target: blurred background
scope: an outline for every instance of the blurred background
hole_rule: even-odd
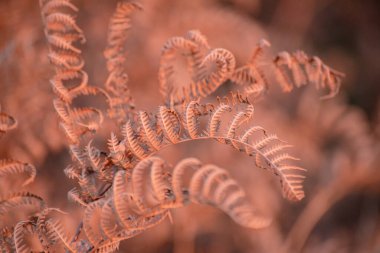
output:
[[[263,37],[272,44],[266,55],[271,60],[276,53],[285,50],[291,52],[301,48],[309,55],[317,55],[329,66],[346,74],[339,96],[328,100],[319,100],[320,94],[311,86],[306,86],[289,93],[282,93],[276,84],[270,84],[266,98],[256,104],[254,121],[293,145],[292,152],[301,158],[301,164],[309,170],[305,184],[306,198],[298,203],[290,203],[282,198],[278,181],[270,173],[252,167],[252,161],[244,155],[214,143],[196,143],[182,145],[159,153],[173,163],[192,155],[206,163],[213,163],[228,170],[242,185],[259,211],[273,217],[273,223],[269,228],[254,231],[239,227],[221,212],[212,208],[194,205],[173,211],[174,225],[167,221],[144,233],[121,244],[120,252],[217,252],[221,253],[256,252],[380,252],[380,141],[380,63],[380,0],[200,0],[186,1],[164,0],[144,0],[144,10],[133,17],[133,24],[127,44],[128,54],[127,72],[129,76],[129,86],[137,108],[152,111],[163,102],[159,95],[157,77],[161,48],[169,37],[184,35],[188,30],[197,29],[207,36],[210,46],[226,48],[234,54],[240,66],[249,59],[256,44]],[[18,128],[8,133],[0,141],[0,158],[10,157],[35,164],[38,169],[37,181],[29,188],[44,198],[50,206],[73,212],[79,209],[67,200],[67,192],[76,184],[63,176],[63,170],[70,161],[66,140],[58,127],[58,120],[52,104],[53,94],[49,81],[54,72],[47,58],[48,51],[41,22],[38,1],[16,0],[0,0],[0,107],[19,121]],[[106,43],[108,20],[116,5],[117,0],[79,0],[73,2],[79,7],[78,23],[87,37],[87,44],[82,47],[91,84],[102,86],[107,75],[103,53]],[[96,137],[105,140],[109,135]]]

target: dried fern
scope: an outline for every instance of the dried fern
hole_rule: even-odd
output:
[[[50,53],[49,54],[50,59],[55,68],[56,72],[55,76],[51,80],[52,86],[58,98],[54,102],[55,108],[61,120],[61,127],[71,143],[80,143],[80,137],[87,133],[96,131],[103,121],[103,116],[101,111],[95,108],[73,108],[71,104],[73,100],[79,96],[96,95],[100,93],[108,98],[108,94],[98,88],[88,86],[88,75],[83,69],[84,61],[81,55],[81,51],[76,45],[82,44],[86,41],[83,32],[77,25],[73,15],[78,10],[69,0],[40,0],[41,12],[43,21],[45,28],[45,35],[49,44]]]
[[[200,161],[194,158],[185,159],[178,163],[172,171],[164,161],[157,157],[149,157],[138,163],[131,174],[124,171],[118,171],[114,178],[111,198],[91,203],[86,209],[84,221],[85,232],[95,249],[101,249],[109,245],[113,245],[119,241],[136,235],[163,220],[168,214],[168,210],[184,206],[192,202],[211,205],[221,209],[242,226],[254,228],[266,227],[270,221],[266,218],[258,216],[248,202],[242,189],[229,175],[225,170],[213,165],[202,165]],[[183,176],[186,170],[192,173],[190,181],[186,184]]]
[[[239,151],[244,152],[250,156],[254,156],[256,166],[269,169],[279,176],[282,184],[284,196],[292,200],[299,200],[303,198],[302,183],[304,176],[298,172],[304,172],[304,168],[299,167],[291,164],[292,160],[299,160],[284,152],[288,145],[281,145],[284,143],[274,135],[267,135],[263,128],[256,126],[251,126],[245,129],[240,126],[249,121],[253,115],[253,106],[238,95],[233,97],[232,101],[221,101],[212,112],[204,111],[205,106],[200,105],[196,100],[184,105],[184,114],[181,109],[178,111],[164,107],[159,108],[157,116],[152,116],[148,117],[143,111],[140,115],[146,115],[133,122],[126,123],[124,138],[118,145],[123,147],[118,150],[123,149],[125,154],[132,154],[132,156],[121,156],[113,157],[114,152],[110,152],[111,159],[124,168],[131,168],[138,161],[150,155],[167,146],[194,140],[207,139],[213,139],[226,144],[230,145]],[[201,118],[208,116],[208,123],[206,128],[200,129],[197,123]],[[222,116],[234,112],[232,120],[227,124],[222,120]],[[253,135],[257,139],[251,139]]]
[[[308,83],[316,84],[315,85],[317,89],[326,89],[330,92],[321,99],[325,99],[333,97],[338,93],[341,84],[341,80],[344,76],[344,74],[333,69],[324,64],[321,59],[315,56],[311,57],[307,56],[303,51],[297,51],[293,53],[282,52],[277,55],[274,60],[275,71],[276,77],[282,88],[285,92],[289,92],[295,87],[299,87]]]
[[[184,37],[174,37],[169,39],[163,46],[158,79],[159,79],[160,91],[166,102],[171,105],[190,100],[200,96],[205,97],[215,91],[222,83],[228,79],[235,67],[235,59],[232,53],[225,49],[219,48],[211,50],[205,37],[198,31],[192,30]],[[174,61],[177,53],[186,58],[187,66],[191,76],[191,82],[182,87],[176,87],[173,77],[176,74],[174,70]]]
[[[63,230],[61,226],[57,224],[57,221],[52,219],[53,218],[48,218],[48,214],[54,211],[61,213],[63,213],[61,210],[53,208],[44,208],[33,216],[26,220],[18,222],[14,228],[13,237],[14,248],[15,252],[35,252],[35,251],[30,244],[26,238],[27,234],[33,235],[37,236],[41,247],[43,248],[44,252],[52,252],[56,251],[58,245],[63,244],[66,248],[71,250],[71,252],[79,252],[73,247],[69,247],[69,243],[66,242],[67,239],[64,235]]]
[[[116,9],[110,20],[108,31],[107,47],[104,53],[107,60],[107,67],[109,75],[105,84],[106,89],[112,97],[109,102],[110,104],[110,109],[108,113],[110,117],[118,119],[119,123],[123,123],[128,116],[129,111],[134,108],[134,103],[129,91],[127,84],[128,82],[128,76],[124,69],[126,60],[126,50],[124,45],[127,39],[128,30],[131,28],[130,17],[133,12],[137,10],[141,10],[142,8],[140,4],[136,2],[120,1],[117,5]]]
[[[225,49],[220,48],[216,49],[211,49],[207,42],[206,38],[197,31],[189,31],[187,35],[183,37],[172,37],[163,46],[158,78],[160,86],[160,91],[165,101],[169,105],[174,105],[185,101],[188,102],[198,97],[206,97],[213,93],[218,87],[228,80],[237,86],[238,90],[257,99],[261,97],[268,88],[268,74],[264,73],[262,65],[266,65],[273,64],[273,68],[267,68],[273,70],[279,84],[285,92],[291,91],[294,87],[298,87],[310,83],[315,84],[317,89],[325,89],[330,92],[321,98],[325,99],[333,97],[337,94],[344,74],[337,71],[327,66],[317,57],[309,57],[304,52],[300,51],[290,54],[287,52],[282,52],[276,55],[273,62],[268,62],[268,59],[262,59],[262,63],[258,62],[265,48],[270,46],[269,42],[265,40],[261,40],[257,45],[250,59],[245,65],[235,68],[235,59],[232,53]],[[187,70],[191,78],[188,83],[179,87],[174,77],[177,75],[174,61],[179,55],[186,58]]]
[[[77,181],[80,187],[72,189],[68,194],[69,199],[77,203],[84,209],[83,230],[88,239],[77,242],[78,236],[69,237],[58,220],[48,219],[41,213],[35,216],[41,220],[38,232],[45,249],[58,242],[67,250],[75,252],[111,252],[117,249],[120,241],[133,237],[163,221],[170,213],[170,209],[184,206],[192,202],[213,205],[226,213],[237,223],[254,229],[268,226],[268,219],[257,216],[237,182],[230,178],[226,171],[213,165],[203,165],[195,158],[184,159],[172,170],[163,160],[152,155],[169,146],[196,140],[215,140],[253,157],[255,166],[269,170],[279,176],[284,197],[294,201],[300,200],[305,196],[302,187],[305,169],[294,164],[298,159],[288,154],[286,149],[290,147],[276,136],[268,134],[264,128],[250,123],[254,113],[254,107],[245,97],[260,98],[268,88],[267,74],[262,69],[269,64],[260,64],[262,54],[270,42],[263,40],[258,43],[251,58],[245,65],[236,67],[235,56],[226,49],[210,47],[205,36],[193,29],[182,37],[171,37],[163,46],[158,75],[160,90],[166,106],[159,106],[157,113],[135,112],[133,99],[128,88],[128,76],[125,70],[127,33],[131,26],[131,14],[143,8],[137,2],[119,1],[109,23],[107,45],[104,55],[107,62],[108,76],[103,89],[89,86],[87,73],[83,69],[84,63],[79,45],[86,41],[83,32],[77,24],[73,14],[79,10],[68,0],[41,0],[40,2],[46,37],[50,48],[49,57],[57,72],[51,82],[57,97],[53,102],[60,119],[60,124],[71,144],[70,148],[73,164],[65,168],[65,175]],[[318,57],[310,57],[300,51],[292,54],[281,52],[270,62],[281,86],[285,92],[309,83],[330,92],[322,98],[332,97],[338,92],[343,74],[328,67]],[[103,111],[92,107],[74,107],[73,102],[77,97],[103,95],[108,103],[108,117],[116,119],[121,129],[121,137],[113,133],[107,142],[108,152],[96,148],[91,140],[85,145],[80,141],[83,135],[96,132],[104,122]],[[238,94],[223,98],[213,104],[202,104],[201,99],[208,97],[227,81],[234,84],[233,88],[243,92],[244,97]],[[17,224],[17,244],[21,251],[26,249],[22,240],[25,227],[34,226],[29,220]],[[185,61],[189,79],[181,86],[175,76],[181,74],[176,63],[180,58]],[[12,119],[5,117],[0,122],[0,134],[12,127]],[[8,166],[3,173],[24,172],[21,164],[17,164],[17,168]],[[190,181],[184,179],[190,171]]]
[[[42,197],[27,191],[17,191],[19,192],[8,193],[4,196],[0,197],[0,213],[1,223],[0,246],[2,252],[34,252],[32,247],[26,239],[27,235],[37,235],[40,243],[45,252],[48,252],[53,245],[54,245],[61,240],[56,240],[49,235],[49,229],[46,223],[46,217],[48,213],[54,210],[55,211],[61,212],[59,209],[47,208],[46,204]],[[0,161],[0,177],[6,177],[10,175],[16,175],[26,173],[29,177],[22,183],[21,187],[26,186],[33,182],[36,176],[36,169],[32,164],[20,162],[12,159],[4,159]],[[34,210],[32,216],[29,216],[27,220],[19,221],[8,226],[3,226],[5,222],[9,222],[6,216],[17,210],[18,215],[26,206],[28,210]],[[16,120],[5,114],[1,114],[8,119],[1,122],[5,125],[8,124],[7,128],[2,128],[7,130],[16,127]]]

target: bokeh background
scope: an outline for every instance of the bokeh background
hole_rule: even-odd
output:
[[[255,231],[241,228],[222,213],[210,207],[192,206],[173,211],[174,224],[167,221],[137,237],[122,243],[120,252],[297,252],[380,252],[380,175],[379,166],[380,142],[380,63],[380,2],[376,0],[209,0],[180,1],[170,0],[144,0],[144,11],[135,15],[127,46],[129,59],[126,68],[130,78],[129,85],[138,109],[153,110],[163,102],[159,95],[157,77],[161,47],[169,37],[184,35],[188,30],[198,29],[206,36],[211,47],[223,47],[233,52],[239,65],[248,60],[256,43],[263,37],[272,43],[266,57],[273,57],[277,52],[301,49],[311,55],[317,55],[328,65],[346,74],[339,96],[328,100],[319,100],[320,94],[312,87],[306,86],[285,94],[274,83],[265,98],[256,104],[255,122],[295,146],[292,151],[300,157],[302,165],[309,169],[305,184],[306,198],[298,203],[290,203],[282,198],[278,182],[270,173],[252,167],[252,161],[231,149],[212,143],[191,143],[158,153],[172,163],[192,155],[207,163],[213,163],[228,170],[243,186],[253,203],[260,211],[273,217],[273,223],[269,228]],[[18,0],[0,0],[0,102],[2,110],[14,116],[19,122],[18,128],[8,133],[0,141],[0,158],[10,157],[35,164],[38,169],[38,177],[30,190],[44,197],[49,205],[73,213],[79,212],[78,207],[67,201],[67,192],[76,184],[63,176],[63,170],[70,160],[66,141],[58,126],[58,120],[52,105],[53,95],[49,81],[53,71],[47,59],[47,48],[40,16],[38,1]],[[80,0],[74,2],[79,7],[78,22],[88,39],[83,51],[91,84],[101,86],[106,78],[105,61],[103,57],[108,21],[118,1]],[[106,141],[107,135],[98,137]]]

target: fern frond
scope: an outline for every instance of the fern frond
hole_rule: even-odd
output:
[[[141,131],[138,139],[135,138],[137,147],[151,147],[150,140],[146,136],[151,136],[155,133],[161,133],[164,135],[159,146],[157,142],[156,147],[160,147],[159,150],[169,145],[195,140],[204,139],[213,139],[223,143],[230,144],[239,151],[244,152],[248,155],[255,157],[255,162],[257,167],[268,169],[280,177],[280,181],[283,188],[284,196],[292,200],[299,200],[303,197],[299,190],[293,187],[292,183],[287,178],[287,171],[281,171],[282,162],[294,160],[289,156],[285,155],[285,150],[288,146],[279,147],[283,142],[277,136],[272,134],[268,135],[263,127],[257,126],[252,126],[248,123],[253,114],[253,106],[247,101],[241,97],[233,95],[232,99],[223,99],[226,101],[220,101],[213,111],[200,114],[195,118],[188,113],[190,109],[201,108],[201,105],[197,106],[197,100],[184,105],[185,113],[177,112],[174,108],[170,109],[162,106],[159,109],[157,121],[160,121],[156,125],[158,129],[145,133],[144,129],[153,129],[149,128],[140,127],[138,121],[133,126]],[[208,124],[204,130],[199,126],[195,128],[194,122],[205,116],[209,118]],[[144,151],[144,157],[149,156],[158,151],[157,149],[146,148]],[[235,116],[226,125],[226,120],[233,112]],[[187,134],[181,136],[182,129],[186,129]],[[243,128],[243,122],[247,122],[247,129]],[[146,120],[144,125],[150,125]],[[204,133],[201,135],[194,133]],[[131,150],[132,153],[136,152]]]
[[[109,114],[111,118],[117,119],[119,123],[125,123],[126,119],[130,110],[134,108],[134,102],[128,87],[128,76],[125,71],[126,53],[125,44],[127,40],[127,35],[131,25],[131,14],[136,11],[142,9],[142,6],[136,2],[131,2],[123,1],[118,3],[116,9],[111,18],[109,24],[108,29],[107,46],[104,52],[104,55],[107,61],[107,67],[109,74],[105,84],[106,91],[110,93],[112,98],[111,100]]]
[[[45,35],[49,45],[49,57],[56,70],[56,74],[51,80],[53,90],[57,96],[54,105],[61,120],[60,126],[62,127],[70,143],[80,144],[81,136],[89,132],[93,133],[98,129],[103,120],[103,116],[99,109],[93,108],[73,108],[71,104],[74,99],[81,95],[97,95],[94,93],[100,93],[106,96],[107,101],[111,101],[105,91],[101,91],[101,89],[88,87],[88,74],[83,70],[84,62],[78,43],[85,44],[85,37],[82,30],[79,27],[76,22],[74,13],[78,10],[69,0],[47,0],[45,1],[40,1],[41,12],[45,30]]]
[[[273,61],[274,62],[276,77],[285,92],[289,92],[295,87],[299,87],[306,84],[309,82],[315,84],[317,89],[326,89],[330,92],[320,98],[324,99],[334,97],[338,93],[344,74],[333,69],[324,64],[318,57],[310,57],[300,50],[293,53],[280,52]]]
[[[193,202],[212,205],[227,213],[234,220],[241,225],[252,228],[259,228],[267,226],[270,221],[266,218],[257,215],[255,210],[249,204],[243,191],[236,181],[232,180],[226,171],[214,165],[204,165],[198,160],[194,158],[188,158],[181,161],[172,170],[160,157],[149,157],[139,162],[131,172],[121,170],[117,172],[114,178],[112,195],[105,200],[99,200],[88,205],[85,212],[84,225],[84,230],[95,250],[100,250],[120,241],[134,236],[158,224],[167,216],[170,209],[181,207]],[[185,180],[185,172],[189,172],[190,180]]]
[[[140,162],[136,167],[141,167],[145,170],[150,168],[150,183],[163,186],[158,188],[154,187],[151,188],[152,194],[154,194],[159,202],[158,206],[164,209],[168,209],[180,207],[185,205],[190,201],[197,203],[214,205],[224,211],[237,221],[241,225],[246,226],[247,223],[252,225],[252,228],[257,228],[268,225],[269,220],[262,217],[259,219],[254,218],[256,214],[246,201],[245,195],[241,188],[237,186],[240,198],[229,192],[224,198],[216,195],[219,185],[223,182],[230,179],[229,174],[224,170],[214,165],[202,165],[199,161],[194,158],[187,159],[181,162],[174,168],[172,180],[169,184],[164,177],[160,178],[155,177],[156,168],[162,168],[162,166],[167,166],[163,160],[157,157],[150,157]],[[184,184],[179,179],[179,175],[183,176],[184,169],[193,168],[193,172],[188,186]],[[137,184],[132,180],[133,188],[133,192],[139,192],[136,196],[141,196],[146,188],[142,183],[142,179],[140,179]],[[238,218],[243,208],[246,225]],[[256,224],[248,220],[248,211],[250,211],[251,218],[256,220]],[[148,210],[160,210],[152,205]],[[132,171],[132,179],[137,172],[138,171]],[[183,196],[183,192],[188,192],[188,197]],[[163,194],[163,188],[170,194]],[[180,192],[178,198],[174,193]],[[178,168],[179,172],[175,172]],[[153,178],[156,182],[152,182]],[[148,208],[147,204],[144,208]],[[141,172],[138,173],[141,177]]]

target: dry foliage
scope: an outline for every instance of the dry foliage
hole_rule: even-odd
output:
[[[213,48],[199,30],[190,30],[185,35],[170,38],[163,44],[158,70],[158,84],[163,103],[154,111],[140,110],[130,88],[130,78],[126,71],[128,36],[132,27],[132,17],[144,9],[139,2],[119,1],[109,21],[106,47],[104,51],[107,74],[102,85],[93,85],[86,68],[83,53],[86,37],[77,20],[79,8],[70,0],[40,0],[40,9],[45,36],[49,50],[47,54],[54,71],[50,81],[54,94],[42,98],[50,97],[69,148],[72,162],[65,164],[64,174],[77,185],[67,193],[68,199],[78,205],[78,220],[57,208],[50,207],[43,198],[23,188],[30,185],[36,178],[36,169],[32,164],[10,159],[0,160],[0,177],[9,179],[12,187],[1,187],[0,214],[2,218],[0,242],[2,252],[113,252],[118,250],[121,242],[160,226],[168,219],[176,230],[177,222],[175,210],[193,203],[211,206],[224,212],[238,225],[252,229],[266,229],[267,236],[273,237],[274,247],[263,241],[261,250],[276,252],[295,252],[301,250],[316,223],[331,206],[355,189],[372,187],[378,183],[380,178],[373,168],[378,147],[371,149],[374,145],[365,123],[351,126],[351,122],[362,122],[360,113],[332,100],[323,105],[314,93],[306,93],[297,107],[292,120],[276,119],[269,109],[276,106],[276,99],[267,99],[268,88],[278,86],[285,92],[310,84],[326,92],[321,99],[332,98],[338,94],[344,74],[332,69],[315,56],[309,56],[302,51],[277,53],[272,59],[266,53],[271,44],[263,39],[257,43],[249,60],[240,67],[233,53],[223,48]],[[183,157],[173,165],[162,153],[187,145],[196,146],[200,152],[208,152],[204,141],[209,141],[217,146],[226,146],[248,157],[250,173],[256,167],[271,171],[280,182],[283,198],[296,202],[306,198],[303,186],[307,167],[315,168],[324,163],[328,169],[336,170],[332,181],[320,186],[285,237],[274,236],[281,230],[276,212],[256,206],[246,189],[247,184],[240,181],[238,168],[232,173],[218,165],[205,163],[185,152]],[[257,123],[255,108],[259,101],[264,101],[262,111],[267,116],[266,124],[271,121],[282,123],[281,128],[274,123],[273,129],[301,135],[291,138],[308,150],[297,152],[308,161],[301,162],[292,154],[291,145]],[[0,138],[17,126],[17,120],[0,110]],[[182,235],[195,234],[198,227],[185,223]],[[260,194],[279,195],[270,192],[271,184],[267,179],[261,179],[266,185]],[[322,143],[335,135],[340,137],[336,144]],[[333,149],[331,158],[324,154],[324,148]],[[43,137],[35,137],[33,143],[43,143]],[[237,158],[232,166],[241,167]],[[68,218],[76,227],[65,224]],[[310,113],[311,108],[316,113],[314,119]],[[61,139],[53,131],[54,139]],[[315,142],[303,144],[313,138]],[[172,157],[179,156],[173,152]]]

